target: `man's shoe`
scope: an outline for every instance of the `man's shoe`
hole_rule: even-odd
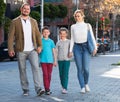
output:
[[[88,85],[86,83],[85,88],[86,93],[87,92],[90,92],[90,89]]]
[[[43,95],[45,91],[43,90],[45,89],[39,89],[37,92],[37,96],[39,96]]]
[[[28,90],[24,90],[23,93],[24,96],[28,96],[29,95],[29,91]]]
[[[85,92],[85,90],[84,86],[81,90],[81,93],[84,94]]]

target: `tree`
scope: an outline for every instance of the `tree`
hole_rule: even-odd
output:
[[[4,14],[5,12],[6,6],[4,2],[4,0],[1,0],[0,3],[0,26],[2,26],[4,18]]]
[[[4,27],[4,36],[5,38],[3,39],[7,40],[9,28],[10,27],[11,19],[7,17],[5,17],[5,18],[4,22],[5,20]]]
[[[58,17],[59,11],[60,11],[58,7],[59,6],[52,5],[54,4],[49,4],[50,14],[47,16],[52,20],[53,20]]]
[[[115,22],[116,28],[120,28],[120,15],[117,15],[116,18]]]
[[[31,11],[30,16],[37,20],[38,24],[40,21],[40,13],[37,11]]]
[[[67,16],[68,10],[67,12],[67,7],[63,5],[58,5],[59,11],[58,16],[59,18],[63,18]]]

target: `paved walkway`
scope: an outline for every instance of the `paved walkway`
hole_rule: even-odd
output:
[[[26,97],[22,95],[22,92],[21,87],[19,81],[19,74],[16,61],[12,62],[0,62],[0,102],[120,102],[120,67],[118,66],[111,66],[111,64],[116,63],[119,61],[120,61],[120,51],[116,51],[118,52],[110,53],[109,53],[105,55],[99,55],[96,57],[92,57],[90,69],[90,78],[89,85],[91,89],[91,92],[85,94],[81,94],[80,92],[80,88],[78,82],[76,74],[76,67],[74,62],[75,61],[71,62],[71,66],[69,76],[69,82],[68,91],[69,93],[64,95],[62,94],[61,93],[61,88],[59,78],[58,69],[57,67],[53,69],[52,80],[51,85],[52,95],[48,96],[44,95],[40,97],[37,97],[35,92],[32,78],[31,71],[29,63],[27,63],[27,67],[30,87],[30,95]],[[41,78],[41,84],[42,82],[42,76]]]

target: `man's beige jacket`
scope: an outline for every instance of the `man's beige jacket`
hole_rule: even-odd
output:
[[[24,36],[23,31],[22,24],[20,16],[12,20],[10,27],[8,38],[8,51],[11,52],[9,51],[14,51],[14,50],[17,52],[22,52],[24,48]],[[38,25],[35,19],[34,19],[30,17],[31,26],[32,30],[32,37],[34,48],[37,49],[37,47],[42,47],[41,36],[39,30]],[[15,41],[15,50],[14,48],[13,44],[14,44]]]

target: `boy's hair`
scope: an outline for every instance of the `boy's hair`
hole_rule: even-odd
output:
[[[48,26],[44,26],[42,30],[42,32],[45,30],[49,30],[50,32],[50,30]]]
[[[67,28],[63,27],[62,26],[59,30],[59,34],[61,31],[65,31],[68,35],[69,32]]]

